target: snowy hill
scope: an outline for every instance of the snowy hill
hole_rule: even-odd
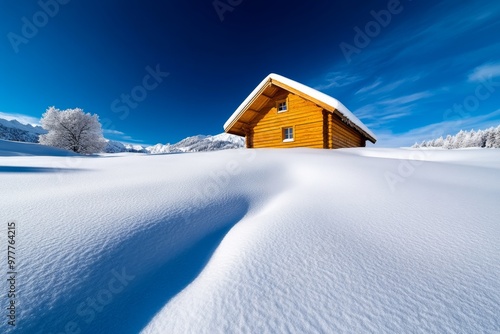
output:
[[[41,134],[45,134],[46,132],[42,127],[38,126],[33,126],[29,124],[23,124],[15,120],[7,120],[0,118],[0,139],[14,141],[30,142],[34,143],[38,142],[38,136]]]
[[[42,145],[35,143],[31,143],[11,141],[1,140],[0,138],[0,157],[11,156],[75,156],[79,155],[71,151],[66,150]]]
[[[500,206],[500,155],[498,149],[430,150],[360,148],[335,150],[292,149],[288,150],[229,150],[200,154],[148,155],[117,154],[98,157],[3,156],[0,171],[0,182],[3,192],[1,235],[7,237],[7,221],[16,223],[17,312],[16,333],[417,333],[497,333],[500,329]],[[10,332],[6,320],[0,322],[0,333]],[[6,269],[6,255],[0,264]]]

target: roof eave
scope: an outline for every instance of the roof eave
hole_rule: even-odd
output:
[[[240,118],[248,109],[251,106],[258,96],[260,96],[263,92],[271,83],[271,75],[265,78],[243,102],[238,108],[234,114],[229,118],[230,122],[226,122],[224,125],[224,131],[228,133],[235,124],[237,123]]]

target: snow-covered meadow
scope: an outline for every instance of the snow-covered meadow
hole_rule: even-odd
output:
[[[14,333],[271,333],[496,333],[500,331],[500,150],[493,149],[438,150],[360,148],[335,150],[292,149],[288,150],[232,150],[202,153],[155,155],[122,153],[83,157],[36,145],[0,141],[1,237],[5,246],[8,221],[17,223],[17,322]],[[2,309],[6,308],[6,279],[2,279]],[[12,330],[4,316],[0,324],[1,333]],[[0,272],[7,273],[6,254],[1,255]]]

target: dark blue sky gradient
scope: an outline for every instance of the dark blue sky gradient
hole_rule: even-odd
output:
[[[375,20],[371,11],[388,10],[390,1],[272,1],[245,0],[225,13],[222,22],[211,1],[117,1],[73,0],[64,5],[25,43],[13,46],[12,33],[22,37],[23,17],[31,21],[43,9],[37,1],[0,0],[0,116],[40,118],[47,107],[53,105],[60,109],[79,107],[90,113],[97,113],[103,122],[106,138],[145,144],[173,142],[194,134],[216,134],[222,132],[222,125],[243,100],[267,74],[274,72],[319,89],[339,99],[379,136],[381,146],[405,145],[439,134],[445,135],[466,128],[484,127],[500,123],[500,48],[500,5],[492,1],[481,1],[465,4],[448,1],[401,1],[386,27],[379,25],[372,38],[347,60],[340,47],[342,42],[355,47],[355,26],[364,31],[368,23]],[[151,90],[141,89],[144,77],[155,67],[166,73],[156,85],[154,80],[145,81]],[[128,104],[121,99],[135,90],[135,94],[147,92],[137,103]],[[481,80],[486,74],[491,75],[489,87],[481,88]],[[453,106],[470,103],[463,112]],[[483,94],[474,100],[478,88]]]

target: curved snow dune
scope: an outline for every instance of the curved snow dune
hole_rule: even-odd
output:
[[[391,150],[378,157],[375,149],[338,150],[332,151],[300,149],[296,150],[238,150],[193,154],[152,156],[123,154],[94,158],[32,157],[2,157],[2,166],[29,167],[31,172],[0,172],[3,220],[17,221],[19,307],[17,331],[27,333],[129,333],[247,333],[418,332],[494,332],[499,330],[500,298],[500,209],[497,204],[500,193],[500,156],[497,150],[465,150],[450,160],[433,150],[410,173],[406,165],[412,161],[406,150]],[[398,175],[402,178],[390,186],[386,173]],[[44,173],[42,168],[59,168],[62,172]],[[8,329],[5,322],[0,322],[0,333]],[[469,166],[463,161],[474,161],[475,166]],[[0,232],[6,236],[5,223]]]
[[[500,227],[498,199],[500,194],[500,157],[497,150],[483,151],[464,151],[455,155],[456,160],[487,164],[487,168],[464,166],[460,164],[435,162],[442,153],[434,152],[392,191],[384,176],[386,172],[396,173],[407,154],[404,150],[392,150],[392,159],[370,157],[363,157],[364,153],[371,154],[369,148],[331,152],[309,150],[273,151],[259,151],[268,160],[272,154],[279,156],[282,168],[289,173],[290,187],[267,203],[255,215],[247,216],[227,234],[202,272],[188,287],[170,301],[145,329],[143,333],[398,333],[412,332],[433,333],[493,333],[500,330]]]
[[[252,152],[236,151],[230,154],[222,153],[187,155],[146,156],[142,155],[112,155],[94,158],[24,157],[10,157],[2,160],[2,164],[13,167],[33,168],[31,173],[8,172],[0,174],[2,189],[2,221],[15,221],[17,227],[18,301],[16,333],[55,333],[80,331],[84,333],[138,333],[167,301],[196,277],[221,239],[234,224],[284,187],[283,179],[272,166],[264,162],[265,175],[257,175],[252,166],[255,158]],[[274,190],[262,195],[256,178],[272,186]],[[72,171],[48,173],[40,172],[44,168],[67,169]],[[6,332],[9,328],[4,320],[0,325],[0,332]],[[7,234],[6,223],[1,226],[3,235]]]

